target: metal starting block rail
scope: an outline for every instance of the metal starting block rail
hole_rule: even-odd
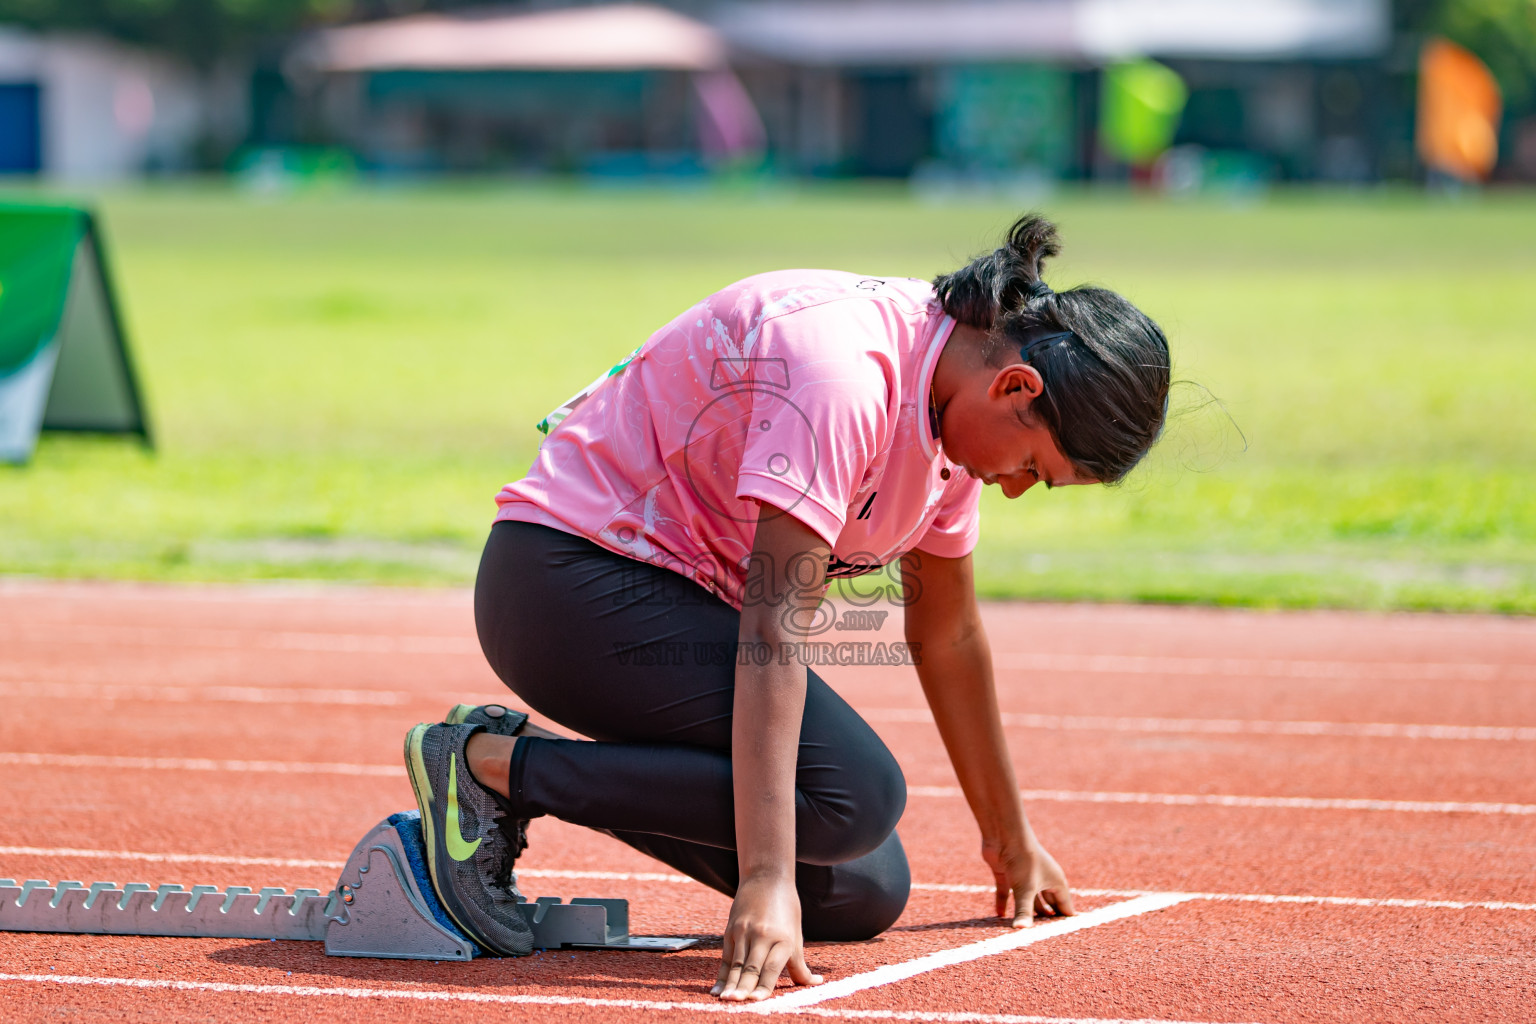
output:
[[[484,953],[444,912],[429,882],[418,812],[412,811],[387,817],[366,834],[346,861],[336,888],[325,895],[314,889],[228,887],[97,883],[0,880],[0,931],[119,935],[322,940],[328,955],[404,959],[469,960]],[[628,935],[628,901],[620,899],[573,899],[569,904],[551,896],[518,905],[532,930],[536,949],[642,950],[669,951],[695,946],[697,939]]]

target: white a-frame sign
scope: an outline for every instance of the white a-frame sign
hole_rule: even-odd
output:
[[[98,232],[90,212],[65,206],[0,203],[0,461],[27,462],[42,430],[133,434],[149,445],[149,430],[113,297]]]

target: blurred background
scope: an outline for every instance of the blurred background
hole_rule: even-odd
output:
[[[1019,211],[1037,208],[1060,222],[1066,250],[1048,277],[1057,289],[1088,280],[1120,290],[1166,327],[1180,380],[1167,440],[1127,485],[986,499],[979,585],[994,596],[1536,612],[1536,24],[1536,0],[801,0],[474,4],[393,0],[0,0],[0,430],[20,437],[0,475],[0,574],[207,580],[268,578],[468,584],[500,484],[522,474],[538,445],[533,423],[680,310],[742,275],[794,265],[929,278],[992,246]],[[70,351],[125,357],[111,396],[90,400]]]
[[[975,183],[1151,180],[1174,191],[1292,181],[1352,183],[1420,180],[1448,160],[1414,150],[1425,103],[1472,104],[1485,73],[1484,130],[1461,125],[1464,161],[1451,175],[1520,182],[1536,179],[1536,16],[1528,0],[861,0],[477,5],[429,0],[0,0],[0,171],[70,182],[221,170],[270,187],[288,176],[574,173],[599,178],[684,178],[727,169],[797,177],[910,179],[935,188]]]

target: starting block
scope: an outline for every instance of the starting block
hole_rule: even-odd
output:
[[[418,811],[408,811],[385,818],[362,838],[345,864],[336,888],[324,896],[314,889],[227,887],[165,885],[29,881],[0,880],[0,931],[120,935],[323,940],[327,954],[336,956],[467,961],[485,953],[447,916],[430,884]],[[629,935],[627,901],[620,899],[572,899],[568,904],[550,896],[518,904],[533,933],[535,949],[639,950],[670,951],[693,947],[698,939]]]

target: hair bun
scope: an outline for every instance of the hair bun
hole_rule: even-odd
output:
[[[1018,219],[1010,229],[1006,243],[992,252],[976,258],[967,266],[953,273],[939,276],[933,283],[945,311],[962,323],[984,330],[991,330],[1000,317],[1038,303],[1039,296],[1054,294],[1040,280],[1043,261],[1058,254],[1060,245],[1055,226],[1043,216],[1027,214]]]

